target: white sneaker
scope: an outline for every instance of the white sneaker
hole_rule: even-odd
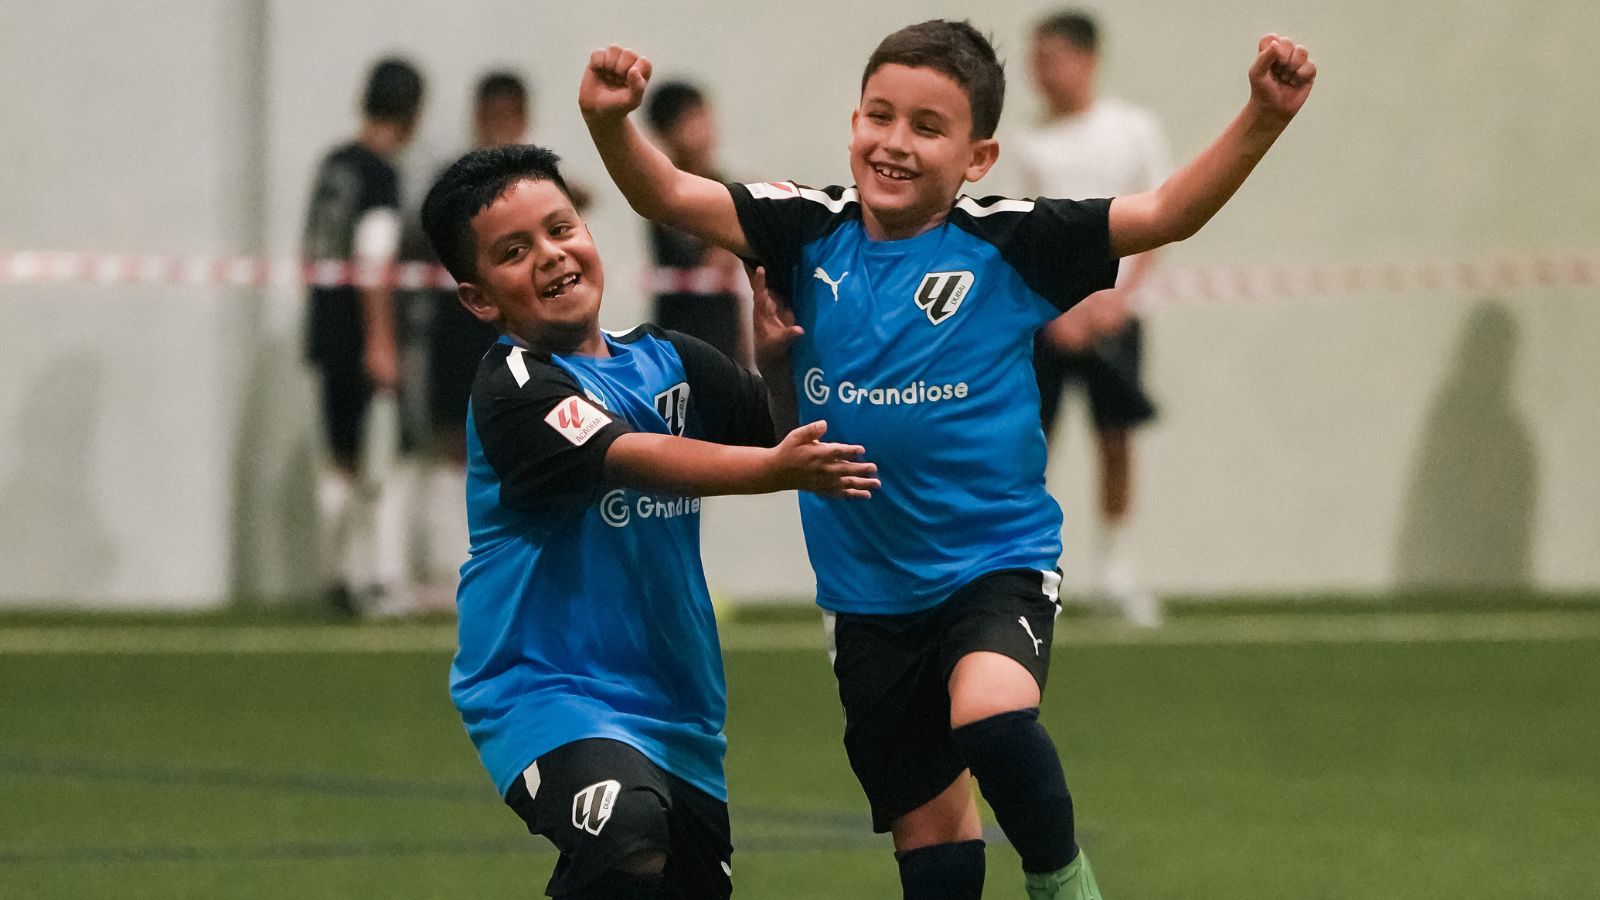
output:
[[[1134,589],[1117,593],[1114,598],[1124,617],[1128,623],[1141,628],[1156,628],[1161,626],[1164,618],[1162,605],[1158,597],[1147,591]]]
[[[1109,601],[1129,624],[1142,628],[1154,628],[1162,625],[1163,615],[1161,602],[1155,595],[1140,587],[1126,561],[1118,559],[1104,573],[1104,586],[1098,593]]]

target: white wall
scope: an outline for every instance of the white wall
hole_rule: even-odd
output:
[[[238,366],[255,308],[249,292],[187,288],[104,289],[96,286],[0,284],[0,594],[0,598],[102,605],[211,603],[231,590],[232,515],[240,391],[249,373]],[[238,252],[258,230],[259,211],[249,208],[257,189],[240,186],[251,126],[247,108],[250,50],[240,39],[255,13],[249,4],[193,1],[149,5],[7,3],[0,18],[0,160],[0,248],[161,253]]]
[[[713,87],[730,173],[831,184],[847,178],[843,145],[862,61],[882,34],[921,17],[969,15],[996,34],[1013,78],[1001,145],[1035,113],[1022,65],[1028,24],[1051,4],[815,3],[779,14],[755,4],[477,3],[371,2],[168,3],[124,11],[80,1],[8,10],[0,51],[1,96],[0,249],[97,249],[166,252],[295,252],[311,167],[325,147],[353,131],[359,84],[372,58],[399,50],[422,64],[430,92],[420,139],[405,160],[416,186],[465,141],[468,90],[482,69],[506,64],[527,73],[536,88],[536,136],[568,157],[568,174],[597,190],[592,224],[611,276],[603,324],[623,327],[644,313],[643,296],[628,288],[642,264],[641,228],[605,178],[576,113],[575,88],[589,49],[615,40],[650,54],[660,77],[687,75]],[[1600,405],[1593,400],[1600,311],[1595,288],[1498,293],[1503,315],[1473,312],[1485,297],[1463,291],[1186,305],[1149,316],[1149,377],[1164,413],[1139,446],[1137,549],[1150,583],[1166,591],[1377,589],[1450,562],[1455,548],[1514,529],[1497,570],[1548,588],[1600,586]],[[1460,2],[1415,9],[1367,0],[1214,3],[1194,8],[1140,0],[1105,6],[1106,89],[1158,112],[1181,159],[1201,148],[1245,99],[1244,72],[1260,32],[1278,29],[1310,44],[1323,72],[1309,106],[1236,200],[1198,237],[1166,254],[1168,267],[1423,258],[1600,246],[1600,199],[1591,175],[1600,135],[1586,63],[1600,30],[1578,0],[1506,6]],[[229,291],[0,286],[0,581],[0,599],[202,602],[236,589],[270,596],[309,588],[312,393],[297,360],[299,293],[273,292],[263,310]],[[790,497],[717,500],[706,517],[707,564],[722,591],[747,596],[797,596],[811,587]],[[1078,584],[1093,504],[1082,421],[1072,421],[1052,465],[1051,482],[1067,510],[1068,586]],[[1475,354],[1498,346],[1506,358],[1488,379]],[[250,59],[258,59],[264,102],[252,94]],[[993,191],[1010,178],[1003,153]],[[259,26],[260,45],[239,46]]]

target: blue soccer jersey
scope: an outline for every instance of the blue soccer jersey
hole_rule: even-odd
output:
[[[671,434],[726,443],[771,446],[773,431],[761,382],[697,339],[643,325],[624,337],[605,336],[611,357],[541,356],[503,337],[485,356],[474,383],[468,417],[468,509],[472,547],[458,591],[459,647],[451,671],[451,695],[488,771],[502,794],[535,758],[567,742],[605,737],[631,745],[666,771],[723,800],[725,689],[717,632],[699,554],[699,499],[654,495],[605,483],[602,464],[612,441],[631,431]]]
[[[1055,569],[1060,555],[1061,510],[1045,489],[1046,450],[1031,356],[1034,331],[1093,292],[1113,286],[1118,266],[1109,249],[1108,202],[960,198],[944,223],[920,235],[895,242],[867,239],[855,188],[816,189],[779,182],[728,186],[747,240],[806,331],[792,352],[800,422],[828,421],[827,440],[862,444],[883,484],[867,502],[800,495],[802,520],[821,607],[840,612],[895,615],[930,608],[984,573],[1012,568]]]

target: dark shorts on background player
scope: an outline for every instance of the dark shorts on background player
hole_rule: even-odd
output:
[[[433,299],[435,310],[429,334],[428,361],[428,404],[431,423],[435,429],[449,428],[460,429],[465,425],[472,384],[484,355],[499,337],[494,328],[478,320],[458,301],[454,292],[439,292]]]
[[[561,854],[545,892],[557,899],[589,886],[632,854],[656,849],[667,854],[661,897],[665,900],[718,900],[731,896],[731,834],[726,804],[659,768],[635,748],[614,740],[586,739],[564,745],[541,756],[508,791],[504,801],[522,818],[531,833],[549,838]]]
[[[1088,395],[1092,419],[1097,430],[1134,428],[1154,418],[1156,410],[1142,383],[1142,327],[1139,319],[1131,318],[1123,329],[1102,339],[1089,350],[1081,352],[1064,352],[1048,342],[1041,333],[1035,337],[1034,364],[1041,400],[1041,420],[1045,433],[1049,436],[1059,412],[1061,396],[1069,381],[1082,380]]]
[[[364,364],[365,335],[359,297],[354,292],[314,291],[311,302],[307,339],[307,358],[319,375],[323,433],[330,455],[342,467],[359,467],[367,412],[373,395],[373,387]],[[409,414],[408,403],[403,398],[401,408],[401,429],[399,447],[402,453],[410,453],[419,446],[422,435],[415,416]],[[409,331],[405,317],[396,316],[397,340],[405,357]],[[412,387],[402,382],[402,397],[406,398]]]
[[[1017,661],[1030,671],[1042,690],[1047,679],[1060,573],[1021,569],[990,573],[968,584],[938,606],[922,612],[889,616],[837,614],[833,617],[834,668],[846,717],[845,744],[850,763],[868,798],[875,832],[887,832],[894,820],[937,797],[966,767],[952,737],[948,680],[957,662],[971,651],[994,651]]]

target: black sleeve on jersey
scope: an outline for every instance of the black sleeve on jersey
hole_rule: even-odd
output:
[[[500,502],[504,506],[528,509],[559,507],[582,508],[594,503],[602,493],[604,460],[608,449],[617,438],[634,430],[617,414],[601,410],[611,420],[578,446],[545,419],[558,405],[575,397],[598,409],[571,376],[530,351],[521,354],[530,378],[519,385],[506,359],[513,349],[499,344],[484,358],[474,382],[471,398],[472,417],[486,458],[501,483]]]
[[[1093,293],[1115,286],[1119,260],[1110,252],[1109,199],[1073,201],[1041,198],[1032,202],[1032,208],[1024,212],[998,212],[982,216],[968,215],[958,206],[953,220],[999,247],[1003,259],[1016,270],[1031,289],[1064,312]],[[976,201],[979,207],[988,207],[1005,201],[998,197]]]
[[[768,282],[785,301],[793,296],[797,276],[804,274],[796,271],[801,249],[807,244],[823,236],[846,220],[844,213],[834,211],[822,203],[799,195],[800,186],[789,181],[772,184],[795,191],[793,195],[776,199],[754,196],[748,186],[738,183],[727,183],[741,227],[756,261],[767,269]],[[821,193],[838,203],[848,189],[836,186],[821,189]]]
[[[772,447],[776,440],[766,389],[759,375],[746,371],[708,343],[689,335],[659,328],[659,335],[669,341],[677,352],[683,364],[690,390],[690,416],[697,416],[701,431],[706,440],[729,445]]]

